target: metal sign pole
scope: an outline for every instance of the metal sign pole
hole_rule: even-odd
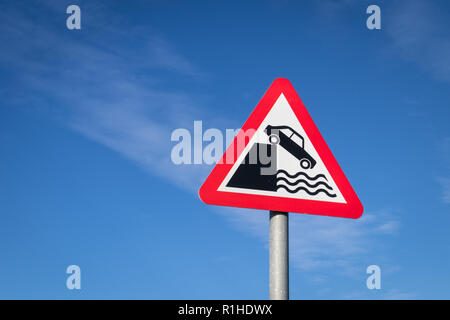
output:
[[[289,300],[289,251],[288,238],[289,240],[288,231],[288,213],[286,212],[270,211],[270,229],[269,278],[269,296],[271,300]]]

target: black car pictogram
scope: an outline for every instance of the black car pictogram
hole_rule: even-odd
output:
[[[272,144],[278,144],[295,157],[300,161],[300,166],[304,169],[310,169],[315,167],[316,162],[313,158],[304,148],[304,138],[298,133],[288,126],[274,126],[268,125],[265,130],[265,131],[269,137],[269,142]]]

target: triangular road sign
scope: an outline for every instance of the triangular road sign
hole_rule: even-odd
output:
[[[280,78],[275,80],[204,183],[199,192],[200,198],[207,204],[302,213],[350,218],[358,218],[362,215],[363,207],[357,196],[290,82],[286,79]]]

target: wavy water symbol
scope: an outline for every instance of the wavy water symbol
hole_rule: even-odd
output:
[[[337,196],[335,193],[330,192],[334,190],[327,182],[328,180],[324,174],[318,174],[314,176],[310,176],[303,172],[299,172],[293,175],[290,174],[286,171],[281,169],[277,171],[276,178],[276,182],[277,190],[281,188],[292,194],[303,191],[310,195],[316,195],[320,193],[324,193],[329,197],[333,198]]]

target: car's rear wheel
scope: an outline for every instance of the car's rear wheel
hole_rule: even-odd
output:
[[[311,162],[307,159],[304,159],[300,160],[300,166],[304,169],[309,169],[311,166]]]
[[[269,142],[272,144],[277,144],[281,141],[280,140],[279,136],[275,134],[271,134],[269,137]]]

